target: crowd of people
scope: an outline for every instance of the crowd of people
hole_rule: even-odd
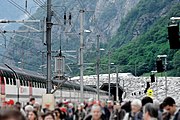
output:
[[[96,101],[91,98],[86,102],[82,103],[74,103],[70,101],[66,101],[57,103],[54,109],[50,110],[47,105],[44,109],[38,102],[37,101],[36,103],[35,98],[31,98],[29,102],[24,106],[22,106],[20,102],[16,102],[10,101],[2,105],[0,109],[0,120],[180,120],[180,111],[176,105],[176,104],[175,100],[171,97],[166,97],[162,103],[149,97],[145,97],[141,100],[139,99],[135,99],[131,101],[116,102],[110,101],[112,100],[104,101]]]

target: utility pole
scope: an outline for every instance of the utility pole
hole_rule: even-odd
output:
[[[44,65],[43,67],[44,63],[44,52],[42,52],[42,57],[41,55],[42,59],[42,65],[41,70],[42,68],[42,74],[44,74],[45,76],[44,69]]]
[[[100,35],[97,35],[97,62],[96,66],[97,80],[97,89],[98,101],[100,100],[99,95],[99,71],[100,57],[100,51],[99,53],[100,49],[99,39]]]
[[[80,102],[83,102],[84,98],[83,91],[83,50],[84,46],[83,37],[84,32],[83,23],[84,14],[84,10],[80,10],[79,13],[80,11],[80,94],[81,92],[80,96],[81,98]]]
[[[118,77],[118,66],[116,64],[116,101],[119,101],[119,90],[118,92],[119,88]]]
[[[51,31],[52,25],[51,20],[52,16],[51,5],[51,0],[47,0],[47,18],[46,27],[47,25],[46,29],[47,33],[46,35],[47,45],[47,94],[50,94],[51,92],[52,87],[51,84]]]
[[[110,51],[108,51],[108,98],[110,101]]]

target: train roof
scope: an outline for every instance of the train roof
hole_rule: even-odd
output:
[[[27,70],[13,66],[10,66],[16,73],[18,75],[19,79],[25,80],[29,80],[30,79],[34,81],[45,82],[46,82],[46,77],[41,74],[40,73],[28,70]],[[63,82],[64,80],[52,80],[53,83],[58,84],[62,84],[62,87],[65,88],[69,88],[77,90],[80,90],[80,85],[74,82],[75,81],[70,81],[66,80],[67,81]],[[9,69],[6,65],[2,64],[0,64],[0,75],[10,77],[15,78],[15,76],[12,70]],[[83,87],[85,91],[97,92],[98,91],[94,88],[87,86],[85,86]],[[104,93],[105,93],[107,92],[101,91],[99,92]]]

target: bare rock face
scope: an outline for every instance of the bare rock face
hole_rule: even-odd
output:
[[[52,3],[52,9],[53,13],[52,20],[53,23],[59,25],[53,25],[52,32],[52,50],[58,50],[60,45],[60,40],[61,38],[62,48],[66,50],[77,50],[79,47],[79,43],[80,21],[80,14],[79,10],[84,9],[84,29],[88,29],[92,31],[90,34],[84,34],[84,44],[85,50],[91,49],[96,43],[96,36],[98,33],[101,37],[101,43],[105,43],[112,38],[112,36],[116,34],[117,31],[120,26],[121,21],[127,14],[140,0],[95,0],[81,1],[67,0],[69,1],[61,0],[54,0]],[[31,56],[37,56],[37,60],[42,60],[40,53],[36,52],[39,51],[46,50],[46,48],[41,41],[44,39],[42,33],[35,33],[37,34],[28,33],[27,38],[22,38],[15,36],[14,41],[10,42],[8,46],[11,46],[7,50],[7,56],[12,58],[10,63],[16,63],[19,61],[24,61],[30,63],[34,60]],[[35,18],[42,20],[46,17],[46,10],[42,7],[37,9],[37,11],[34,15]],[[64,12],[68,17],[71,12],[72,17],[70,25],[67,18],[66,24],[64,24]],[[39,26],[33,25],[29,25],[38,29],[39,29]],[[8,58],[3,57],[3,61],[9,61]],[[16,49],[16,47],[21,48],[21,47],[24,49]],[[23,40],[25,42],[23,46],[22,44]],[[41,64],[41,61],[38,61],[38,64]],[[22,29],[27,29],[26,27]],[[28,38],[30,36],[31,39]]]

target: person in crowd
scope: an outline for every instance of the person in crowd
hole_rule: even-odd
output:
[[[106,102],[105,101],[101,101],[100,105],[101,103],[102,113],[104,116],[105,114],[105,119],[108,120],[109,120],[110,116],[110,112],[107,107],[106,104]]]
[[[158,120],[158,108],[152,103],[148,103],[144,106],[143,111],[143,117],[144,119],[142,120]]]
[[[88,104],[86,108],[87,115],[88,114],[91,112],[91,109],[93,105],[94,99],[93,98],[89,98],[88,100]]]
[[[7,103],[8,106],[13,106],[14,104],[14,100],[10,99]]]
[[[159,100],[155,99],[153,101],[154,108],[155,106],[158,110],[158,119],[161,120],[162,118],[162,113],[164,112],[161,111],[160,104]]]
[[[53,112],[54,112],[55,116],[55,120],[61,120],[61,112],[59,108],[55,108]]]
[[[67,108],[66,107],[62,107],[60,108],[61,114],[61,119],[66,119],[67,113]]]
[[[85,117],[85,119],[83,120],[105,120],[105,117],[102,113],[102,111],[100,105],[96,104],[94,104],[91,109],[91,111],[89,115],[86,115],[89,117]]]
[[[26,105],[25,108],[25,113],[26,115],[24,116],[28,116],[28,113],[34,110],[33,106],[29,105]]]
[[[148,103],[153,103],[153,99],[150,97],[147,96],[145,97],[141,100],[142,106],[141,110],[135,115],[135,120],[142,120],[143,118],[143,107]]]
[[[131,112],[125,114],[125,116],[123,120],[135,120],[136,113],[137,115],[140,111],[142,106],[141,100],[137,99],[134,99],[131,103]]]
[[[76,110],[75,115],[76,120],[83,120],[84,119],[86,115],[86,111],[85,111],[83,106],[82,105],[78,105],[78,109]]]
[[[0,120],[26,120],[25,116],[18,110],[14,108],[10,107],[12,108],[6,107],[8,108],[1,108],[0,115]]]
[[[113,108],[113,111],[111,115],[110,120],[123,120],[124,117],[126,113],[125,110],[121,109],[121,107],[119,103],[116,103]]]
[[[113,111],[113,101],[109,100],[107,102],[107,107],[111,114]]]
[[[175,101],[172,97],[166,97],[163,102],[164,110],[166,110],[167,113],[165,113],[161,116],[163,116],[163,120],[180,120],[180,109],[177,108]]]
[[[33,106],[35,103],[35,98],[32,97],[31,99],[30,97],[29,104]]]
[[[21,103],[20,102],[16,102],[14,106],[17,110],[21,111]]]
[[[36,112],[37,110],[38,115],[41,111],[41,107],[39,103],[37,102],[36,101],[33,107]]]
[[[126,112],[127,113],[131,112],[131,101],[125,101],[127,102],[123,102],[121,108],[122,110],[123,108]]]
[[[33,110],[33,111],[28,112],[28,118],[27,116],[28,120],[38,120],[38,116],[37,111]]]
[[[18,110],[25,116],[26,116],[26,114],[24,110],[23,110],[20,102],[16,102],[14,106],[14,108]]]
[[[150,97],[147,96],[145,97],[141,100],[142,104],[142,106],[146,105],[148,103],[153,103],[153,99]]]
[[[73,120],[73,119],[74,115],[73,117],[74,113],[74,107],[72,103],[68,103],[67,113],[66,120]]]
[[[52,112],[48,112],[46,113],[41,116],[42,120],[55,120],[55,118]]]

